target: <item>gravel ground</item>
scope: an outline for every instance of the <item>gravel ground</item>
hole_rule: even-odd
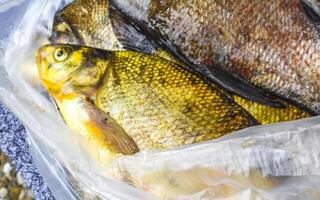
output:
[[[20,173],[17,173],[16,169],[15,168],[7,156],[5,156],[1,151],[0,154],[0,170],[1,168],[0,175],[0,199],[7,200],[30,200],[34,199],[33,194],[26,185]]]
[[[11,187],[22,186],[22,188],[25,188],[21,180],[21,176],[25,181],[25,185],[29,187],[33,192],[36,199],[41,199],[50,200],[54,199],[50,191],[44,182],[41,176],[35,166],[32,160],[32,157],[30,153],[29,147],[26,141],[26,133],[25,129],[22,124],[18,121],[16,117],[1,104],[0,105],[0,148],[4,154],[6,154],[12,161],[20,175],[16,176],[15,171],[10,172],[12,173],[12,181],[18,181],[17,183],[13,182],[10,182],[10,178],[3,176],[3,168],[6,164],[5,171],[9,169],[8,162],[5,157],[1,154],[0,169],[0,200],[7,198],[1,198],[1,194],[7,193],[1,187]],[[4,185],[8,186],[2,186],[2,178],[4,178]],[[31,193],[26,192],[30,196]],[[11,192],[7,190],[8,194]],[[19,193],[20,196],[20,190]]]

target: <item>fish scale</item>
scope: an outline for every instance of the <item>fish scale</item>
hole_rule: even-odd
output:
[[[160,2],[156,0],[149,0],[149,9],[139,9],[133,6],[144,0],[133,0],[131,4],[124,6],[123,0],[111,1],[123,14],[132,19],[139,18],[141,21],[134,21],[141,27],[148,27],[143,30],[150,30],[166,40],[165,47],[176,48],[175,54],[181,56],[201,69],[203,65],[213,71],[219,69],[241,78],[253,85],[283,99],[287,99],[317,114],[320,113],[320,70],[319,62],[320,54],[319,43],[319,34],[315,26],[307,16],[300,0],[198,0],[179,0],[175,1],[165,0]]]
[[[96,105],[105,112],[108,112],[133,139],[138,145],[141,150],[151,146],[162,149],[177,146],[180,144],[184,144],[216,138],[233,130],[237,130],[249,125],[248,121],[243,110],[231,103],[228,97],[221,98],[221,94],[206,84],[202,79],[187,72],[179,65],[155,56],[145,55],[135,53],[117,52],[113,60],[110,61],[108,74],[112,74],[112,76],[107,76],[105,80],[105,86],[98,90]],[[122,102],[120,109],[118,101]],[[228,124],[224,123],[228,120]]]

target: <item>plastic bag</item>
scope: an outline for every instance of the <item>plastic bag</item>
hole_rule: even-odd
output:
[[[40,84],[34,59],[36,49],[47,42],[46,38],[50,35],[55,12],[71,1],[59,0],[29,0],[1,1],[0,6],[0,25],[5,29],[1,34],[0,47],[0,100],[12,110],[25,124],[29,134],[30,143],[36,164],[53,193],[57,199],[91,199],[97,197],[104,199],[279,199],[320,199],[320,117],[313,118],[292,122],[248,128],[212,141],[205,142],[160,152],[141,152],[133,156],[123,157],[108,166],[102,164],[97,150],[94,145],[74,133],[64,124],[47,94]]]

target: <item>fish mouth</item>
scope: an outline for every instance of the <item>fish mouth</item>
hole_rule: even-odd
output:
[[[35,59],[38,71],[39,78],[42,80],[43,80],[42,78],[42,74],[43,70],[42,67],[43,69],[42,62],[42,56],[40,50],[40,49],[36,51],[36,54]]]
[[[36,53],[35,59],[38,70],[38,72],[41,78],[41,75],[43,71],[43,66],[44,68],[43,63],[43,56],[41,50],[41,48],[37,50]]]
[[[76,37],[74,33],[69,33],[58,31],[54,31],[56,32],[52,32],[51,36],[48,38],[52,45],[53,44],[68,44],[79,45],[83,45],[83,44],[82,40]]]
[[[58,44],[62,43],[69,44],[78,44],[78,41],[68,33],[63,32],[59,31],[54,31],[56,32],[52,32],[51,36],[48,38],[51,43],[54,44]]]
[[[36,63],[39,67],[41,64],[42,59],[41,56],[41,52],[40,54],[39,49],[36,53]]]
[[[53,29],[51,34],[48,38],[52,45],[53,44],[70,44],[79,45],[83,44],[83,41],[79,34],[73,26],[72,28],[72,23],[70,23],[64,19],[61,15],[63,14],[61,13],[57,13],[54,19]]]

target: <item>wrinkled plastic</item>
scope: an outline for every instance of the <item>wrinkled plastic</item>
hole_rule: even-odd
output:
[[[219,139],[161,152],[141,152],[133,156],[122,157],[111,165],[104,165],[95,146],[70,130],[63,122],[39,81],[34,57],[36,49],[40,46],[47,43],[47,39],[50,34],[54,15],[56,11],[66,5],[70,1],[56,0],[19,0],[15,1],[0,1],[0,24],[3,29],[0,42],[0,100],[12,110],[22,121],[28,130],[30,143],[35,161],[45,180],[57,199],[70,199],[93,198],[97,196],[103,199],[232,199],[320,199],[320,118],[318,117],[297,121],[249,128],[230,134]]]

